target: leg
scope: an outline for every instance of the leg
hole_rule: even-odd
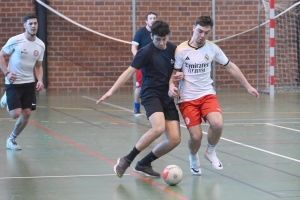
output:
[[[154,112],[149,118],[150,123],[152,128],[143,135],[139,140],[135,146],[133,151],[132,151],[126,156],[118,159],[117,163],[114,167],[114,170],[117,176],[120,178],[122,177],[126,170],[130,165],[133,160],[137,155],[140,152],[150,145],[152,142],[162,135],[165,129],[165,124],[164,113],[162,112]]]
[[[167,138],[156,146],[153,150],[153,153],[158,157],[160,157],[164,155],[172,150],[177,146],[178,146],[181,140],[181,136],[180,129],[179,121],[174,121],[176,120],[171,121],[167,120],[166,123],[166,136]]]
[[[146,156],[136,164],[135,171],[140,174],[150,177],[160,177],[160,173],[156,172],[152,169],[151,162],[166,154],[175,148],[180,143],[181,139],[181,135],[180,130],[179,121],[175,120],[166,120],[166,132],[165,130],[166,135],[166,139],[160,143]]]
[[[210,125],[209,130],[208,128],[208,133],[207,137],[208,141],[208,147],[205,153],[205,158],[211,162],[213,167],[218,170],[222,170],[223,168],[223,166],[219,159],[217,158],[215,150],[216,146],[218,143],[220,139],[222,133],[223,125],[222,118],[222,114],[218,112],[212,112],[208,114],[207,114],[206,118]]]
[[[134,93],[134,113],[137,117],[138,116],[141,114],[140,109],[140,95],[142,83],[142,72],[141,70],[137,70],[136,73],[136,87]]]
[[[31,109],[29,108],[22,110],[21,114],[19,114],[20,108],[17,109],[9,111],[9,114],[14,118],[18,118],[17,123],[16,121],[15,126],[9,138],[7,138],[6,145],[7,148],[13,150],[21,150],[21,146],[18,145],[16,141],[17,136],[19,135],[26,126],[30,117],[31,113]]]
[[[190,135],[190,140],[188,141],[188,145],[190,154],[189,156],[190,166],[190,170],[193,175],[200,175],[202,174],[200,166],[200,162],[198,154],[198,150],[200,149],[202,137],[203,135],[201,126],[200,124],[188,128]]]

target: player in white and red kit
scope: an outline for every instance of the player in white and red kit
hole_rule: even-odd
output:
[[[212,61],[216,61],[222,65],[238,80],[242,83],[249,93],[253,95],[255,99],[259,99],[259,94],[248,82],[238,67],[228,59],[222,50],[215,44],[207,40],[213,26],[213,22],[210,16],[202,16],[197,18],[195,25],[193,27],[193,37],[188,41],[184,42],[177,47],[175,54],[175,61],[173,77],[178,78],[178,76],[184,77],[179,83],[178,89],[175,85],[176,83],[172,78],[170,79],[169,96],[178,97],[179,108],[190,134],[190,139],[188,144],[190,152],[190,166],[192,174],[197,175],[201,175],[201,169],[198,155],[198,151],[201,145],[202,135],[202,129],[201,127],[202,119],[210,124],[207,137],[208,141],[207,149],[204,154],[205,158],[211,162],[213,167],[218,170],[222,170],[223,166],[220,160],[217,158],[215,150],[221,136],[223,127],[222,112],[218,103],[215,90],[212,85],[213,81],[210,76],[211,70],[211,65]]]

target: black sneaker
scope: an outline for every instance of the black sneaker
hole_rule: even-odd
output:
[[[160,173],[154,171],[151,165],[152,164],[146,165],[148,166],[143,166],[139,165],[139,163],[138,161],[134,170],[136,172],[142,175],[144,175],[150,177],[160,177]]]
[[[141,115],[141,113],[139,108],[134,108],[134,115],[137,116]]]
[[[118,158],[117,163],[118,164],[114,165],[114,171],[116,175],[120,178],[122,178],[123,175],[128,167],[130,166],[131,162],[125,158],[123,156],[122,158]]]

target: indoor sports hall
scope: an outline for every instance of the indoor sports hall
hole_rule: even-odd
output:
[[[18,138],[18,142],[23,148],[19,151],[6,150],[5,143],[17,119],[11,119],[4,108],[0,109],[0,200],[84,200],[88,199],[135,200],[145,199],[150,200],[233,200],[237,199],[252,200],[295,200],[300,198],[300,56],[299,45],[300,33],[299,0],[265,0],[251,1],[229,0],[194,1],[160,0],[146,1],[140,0],[110,1],[106,0],[96,1],[87,0],[81,1],[64,0],[9,1],[1,0],[0,5],[0,47],[4,45],[9,37],[24,32],[22,17],[27,13],[36,12],[39,17],[39,34],[46,39],[47,54],[43,62],[45,91],[37,92],[37,110],[32,113],[27,126]],[[190,171],[188,146],[189,133],[184,124],[184,120],[180,117],[181,142],[175,149],[152,163],[154,169],[162,173],[165,167],[172,164],[179,166],[183,172],[183,179],[177,186],[168,186],[162,178],[148,178],[135,173],[133,169],[137,161],[150,152],[154,146],[164,139],[163,135],[137,156],[122,178],[116,176],[113,169],[117,159],[130,150],[141,136],[151,127],[142,106],[140,117],[133,114],[133,99],[134,77],[112,96],[97,106],[96,101],[107,92],[121,74],[130,64],[133,56],[130,50],[132,37],[135,31],[145,25],[145,16],[148,11],[155,11],[159,18],[169,22],[171,29],[170,41],[178,45],[191,37],[194,20],[198,15],[212,15],[215,20],[215,29],[210,37],[241,70],[251,85],[259,91],[260,99],[254,100],[244,87],[219,64],[215,62],[212,76],[220,105],[222,109],[224,126],[222,136],[216,151],[224,166],[224,170],[216,171],[204,157],[207,141],[206,137],[209,124],[203,122],[202,127],[204,135],[199,153],[202,172],[202,176],[193,176]],[[5,90],[4,74],[0,84],[1,97]]]

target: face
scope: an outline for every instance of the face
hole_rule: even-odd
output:
[[[27,34],[28,34],[32,37],[36,35],[38,27],[38,23],[36,18],[31,18],[33,19],[29,19],[24,23],[24,27],[26,30]]]
[[[146,23],[149,28],[151,28],[153,23],[156,21],[156,15],[152,14],[148,15],[147,18]]]
[[[163,37],[162,36],[158,36],[154,35],[155,36],[151,36],[154,44],[155,46],[156,47],[161,50],[162,50],[166,49],[166,45],[168,40],[168,35]]]
[[[211,31],[211,27],[209,26],[202,26],[198,24],[195,26],[193,26],[193,41],[197,42],[199,46],[200,45],[202,45],[206,42],[205,41],[209,36]]]

